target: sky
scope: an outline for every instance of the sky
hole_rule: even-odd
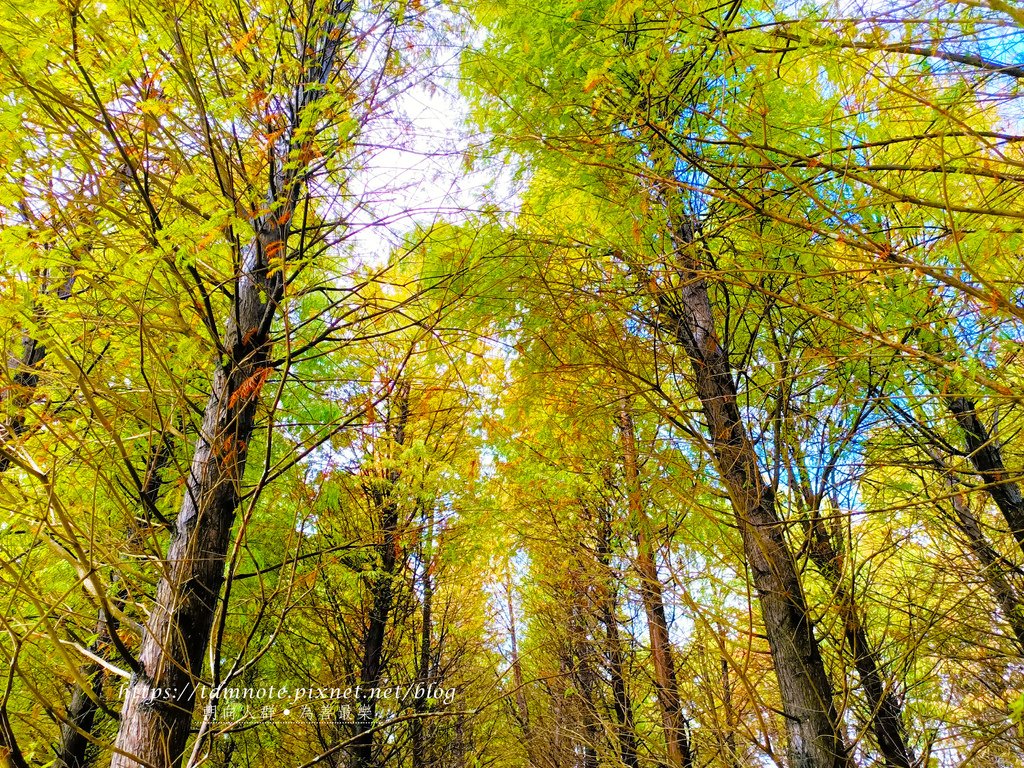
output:
[[[466,222],[487,201],[512,201],[511,185],[501,170],[492,167],[470,168],[466,154],[484,145],[487,137],[474,132],[469,125],[469,105],[458,89],[458,50],[445,49],[428,51],[433,67],[396,98],[391,104],[395,119],[382,121],[361,140],[367,145],[364,166],[353,176],[353,195],[363,203],[352,221],[354,232],[350,239],[360,257],[375,263],[383,262],[406,234],[415,228],[443,220],[454,223]]]

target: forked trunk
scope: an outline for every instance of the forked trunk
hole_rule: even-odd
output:
[[[968,546],[980,564],[981,574],[993,595],[1014,635],[1018,651],[1024,656],[1024,606],[1017,591],[1013,587],[1008,579],[1003,559],[998,555],[984,534],[977,518],[962,493],[955,492],[952,500],[958,527],[967,539]]]
[[[1013,633],[1019,652],[1024,656],[1024,609],[1018,592],[1008,579],[1008,569],[1003,558],[999,555],[986,536],[979,520],[970,505],[964,489],[955,478],[941,454],[933,449],[925,448],[928,455],[944,475],[946,488],[952,493],[953,523],[965,538],[967,546],[980,565],[980,573],[993,595]]]

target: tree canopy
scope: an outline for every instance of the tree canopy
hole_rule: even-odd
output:
[[[1024,765],[1024,210],[1023,8],[1007,0],[820,1],[570,0],[169,2],[11,0],[0,15],[0,601],[0,763],[9,768],[312,768],[990,768]]]

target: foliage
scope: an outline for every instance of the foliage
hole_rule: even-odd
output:
[[[210,626],[196,670],[166,647],[161,664],[188,672],[186,748],[159,764],[461,767],[1021,766],[1024,514],[1020,344],[1024,343],[1020,68],[1024,13],[1006,2],[696,4],[688,0],[478,1],[461,6],[404,2],[9,3],[0,17],[0,325],[4,341],[0,399],[0,757],[13,767],[115,763],[127,729],[125,690],[146,676],[155,623],[194,582],[174,579],[176,541],[212,526],[193,489],[216,468],[231,486],[226,549],[192,548],[191,561],[223,561],[223,582],[201,606]],[[408,102],[454,87],[445,52],[456,49],[466,122],[465,170],[484,180],[464,210],[425,217],[399,178],[382,199],[368,199],[366,177],[409,146]],[[806,714],[786,675],[809,681],[819,673],[817,712],[840,747],[825,759],[793,734]],[[433,694],[381,697],[365,718],[345,689],[432,686]],[[793,660],[799,637],[782,643],[772,599],[784,601],[813,652]],[[210,422],[252,404],[252,429],[210,433]],[[208,693],[273,687],[290,695],[251,703]],[[237,327],[254,279],[263,327]],[[783,596],[767,587],[766,573],[792,576]]]

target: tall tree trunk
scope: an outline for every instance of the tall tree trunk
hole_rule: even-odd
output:
[[[533,740],[533,732],[525,689],[525,681],[519,652],[513,595],[513,584],[510,570],[507,575],[507,606],[509,621],[511,666],[513,675],[514,695],[514,714],[519,724],[523,734],[523,740],[529,765],[537,765],[535,746]]]
[[[669,764],[675,768],[691,768],[695,762],[688,736],[689,726],[682,710],[675,670],[675,666],[664,605],[662,585],[658,576],[654,547],[650,537],[650,523],[643,504],[639,476],[634,422],[627,405],[623,405],[619,417],[626,485],[630,514],[634,521],[634,530],[637,549],[636,569],[640,580],[640,589],[648,626],[657,695],[666,741]]]
[[[955,478],[946,462],[937,450],[926,447],[926,452],[944,476],[946,487],[952,492],[953,523],[965,538],[968,548],[980,564],[980,574],[993,595],[1013,633],[1019,651],[1024,655],[1024,607],[1019,594],[1007,578],[1008,569],[1003,559],[988,540],[960,485]]]
[[[14,735],[13,728],[5,707],[1,707],[0,712],[0,767],[5,768],[30,768],[20,748]]]
[[[383,469],[383,477],[369,479],[365,486],[372,505],[378,515],[381,539],[377,547],[377,565],[369,582],[371,601],[369,621],[363,643],[363,656],[360,675],[361,693],[357,700],[356,734],[352,742],[351,751],[357,768],[371,768],[376,765],[373,754],[374,740],[373,728],[378,698],[372,691],[380,684],[385,659],[385,641],[395,595],[395,580],[404,561],[399,558],[399,516],[400,506],[395,494],[395,486],[402,474],[394,466]],[[388,419],[388,433],[396,447],[405,445],[409,408],[409,386],[406,381],[395,387],[391,408],[395,409]]]
[[[937,448],[924,443],[921,447],[944,478],[945,487],[952,493],[953,514],[951,521],[965,538],[967,547],[980,564],[980,574],[993,595],[1013,633],[1018,649],[1024,655],[1024,604],[1018,591],[1010,582],[1007,577],[1013,566],[1002,557],[985,535],[978,518],[972,510],[966,496],[967,489],[958,481],[948,462]],[[896,417],[927,436],[927,430],[911,416],[899,408],[890,408]],[[969,410],[975,412],[972,405]]]
[[[432,621],[433,583],[432,579],[433,553],[434,510],[432,502],[425,507],[426,514],[425,533],[422,554],[422,566],[423,572],[421,580],[423,594],[421,608],[421,631],[417,680],[427,689],[432,681]],[[425,697],[417,697],[414,701],[414,714],[421,715],[413,720],[411,726],[412,758],[412,768],[425,768],[429,763],[427,756],[427,744],[424,737],[424,715],[427,710]]]
[[[617,723],[616,731],[621,762],[628,768],[639,768],[637,749],[637,739],[633,711],[633,705],[626,686],[625,668],[615,611],[612,604],[606,604],[602,611],[602,622],[605,628],[607,645],[608,667],[613,693],[613,706]]]
[[[1024,496],[1018,483],[1006,469],[1000,446],[978,415],[976,401],[967,397],[946,397],[946,404],[964,435],[970,461],[985,483],[985,488],[1002,514],[1020,548],[1024,553]]]
[[[294,162],[308,147],[308,139],[300,137],[300,123],[309,106],[323,94],[333,75],[351,0],[333,0],[318,40],[309,42],[313,59],[307,62],[308,80],[296,88],[289,128],[270,152],[272,184],[267,197],[267,212],[253,220],[255,236],[242,250],[218,361],[185,486],[184,499],[173,530],[154,605],[145,624],[139,660],[141,668],[133,676],[125,698],[111,768],[133,768],[140,764],[154,768],[178,767],[187,744],[198,683],[224,577],[224,566],[232,527],[241,496],[241,487],[260,392],[270,373],[271,328],[284,288],[284,269],[273,267],[287,262],[289,226],[309,169]]]
[[[167,554],[166,570],[158,585],[156,602],[146,623],[140,658],[142,672],[134,674],[124,702],[112,768],[131,768],[137,762],[154,766],[178,766],[185,747],[195,700],[195,692],[223,580],[223,570],[231,529],[239,500],[248,444],[252,438],[256,405],[270,352],[269,331],[274,309],[281,292],[281,280],[273,281],[267,304],[260,300],[261,271],[266,271],[263,256],[271,246],[285,247],[281,232],[250,249],[247,273],[238,281],[235,305],[224,341],[226,362],[217,368],[186,484],[186,491]]]
[[[732,685],[730,677],[728,660],[723,652],[721,660],[721,677],[725,726],[725,734],[723,739],[728,765],[732,768],[740,768],[739,757],[736,736],[737,721],[732,699]],[[724,628],[719,627],[720,637],[725,638]]]
[[[853,660],[870,709],[869,727],[883,756],[887,768],[911,768],[915,763],[914,754],[907,741],[902,704],[894,693],[892,684],[884,680],[882,667],[868,637],[859,608],[853,595],[842,581],[841,558],[832,541],[832,535],[815,509],[809,532],[811,557],[832,589],[843,619],[845,641]]]
[[[978,520],[969,506],[963,493],[955,492],[952,501],[958,527],[967,539],[968,546],[981,565],[981,574],[996,600],[1014,635],[1019,652],[1024,653],[1024,608],[1019,595],[1007,578],[1003,562],[983,533]]]
[[[628,768],[638,768],[637,743],[632,702],[627,689],[625,667],[618,626],[616,593],[617,588],[614,576],[611,571],[611,528],[609,511],[601,506],[597,550],[598,560],[603,576],[599,594],[600,604],[600,617],[605,630],[607,667],[613,693],[613,708],[616,719],[616,733],[621,762]]]
[[[591,630],[589,598],[591,594],[586,580],[587,568],[581,555],[575,559],[579,570],[570,571],[570,584],[564,599],[568,613],[568,630],[565,640],[564,665],[567,669],[578,699],[581,703],[579,715],[580,727],[572,731],[576,745],[574,764],[582,768],[598,768],[598,745],[601,740],[601,717],[597,696],[598,676],[594,668],[595,645]],[[556,701],[569,699],[567,690],[559,697],[556,692]],[[576,545],[577,552],[582,552],[583,541]],[[569,718],[560,717],[563,722]]]
[[[588,643],[584,643],[584,647],[578,657],[578,669],[577,678],[580,684],[580,693],[584,700],[584,717],[581,762],[581,768],[598,768],[598,753],[597,746],[600,740],[601,726],[595,696],[595,676],[587,655],[592,646]]]
[[[91,689],[88,693],[80,686],[76,685],[66,715],[66,721],[61,725],[59,742],[57,747],[55,765],[59,768],[85,768],[89,764],[88,749],[97,713],[99,709],[98,701],[102,700],[105,676],[103,667],[98,664],[92,664],[82,670],[82,676],[90,683]],[[95,653],[102,650],[99,642],[92,644],[90,650]],[[101,619],[101,631],[105,631],[106,620]]]
[[[777,512],[773,490],[761,476],[757,454],[741,418],[737,400],[737,388],[729,359],[717,336],[707,284],[699,272],[697,232],[694,222],[684,218],[670,233],[675,242],[678,261],[678,286],[663,290],[652,282],[649,286],[664,324],[689,358],[696,392],[704,413],[717,470],[727,490],[741,535],[747,564],[751,571],[779,684],[789,740],[788,748],[790,768],[847,768],[851,763],[839,729],[832,688],[824,667],[794,559],[783,534],[783,523]]]

